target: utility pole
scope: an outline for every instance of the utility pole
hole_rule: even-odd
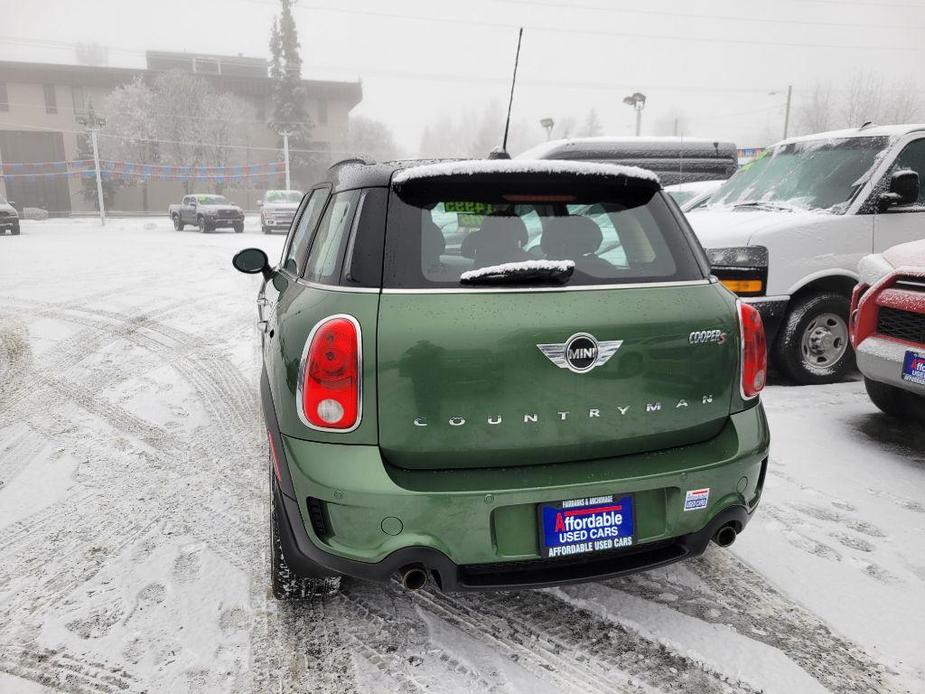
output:
[[[789,130],[789,125],[791,108],[792,98],[792,85],[788,85],[785,112],[783,139],[787,139]]]
[[[637,137],[641,135],[641,120],[642,112],[646,104],[646,95],[640,92],[636,92],[622,99],[624,103],[634,108],[636,117],[635,126],[635,133]]]
[[[98,144],[98,132],[105,124],[105,119],[94,116],[93,118],[85,117],[82,116],[77,118],[77,122],[84,127],[89,134],[91,139],[94,160],[96,181],[98,197],[98,206],[101,226],[105,226],[105,213],[103,193]]]
[[[290,173],[289,139],[291,132],[285,130],[280,133],[283,137],[285,170],[285,186],[286,190],[291,190]]]

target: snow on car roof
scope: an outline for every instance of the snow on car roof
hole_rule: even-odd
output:
[[[566,148],[587,145],[644,145],[648,144],[659,145],[711,145],[719,140],[699,137],[663,136],[592,136],[558,139],[541,143],[517,155],[517,159],[543,159],[549,154]],[[730,143],[719,141],[721,145]]]
[[[867,127],[836,130],[794,137],[778,142],[774,146],[786,144],[822,140],[839,139],[855,137],[871,137],[878,136],[897,137],[918,131],[925,131],[925,124],[872,125]]]
[[[392,178],[393,184],[400,184],[411,180],[444,176],[467,176],[483,174],[512,173],[532,173],[618,176],[659,183],[659,178],[655,173],[638,167],[613,164],[560,160],[496,159],[494,160],[474,160],[452,161],[414,166],[397,171]]]

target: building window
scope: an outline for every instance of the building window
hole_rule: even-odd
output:
[[[44,85],[44,96],[46,112],[48,114],[57,114],[57,106],[55,89],[55,85]]]
[[[85,95],[83,87],[77,86],[72,87],[73,107],[75,116],[81,115],[85,115]]]
[[[0,82],[0,112],[5,112],[9,111],[9,103],[8,99],[7,86],[5,82]]]
[[[319,124],[328,124],[328,103],[326,99],[320,99],[318,102],[318,120]]]
[[[216,75],[221,74],[221,70],[219,61],[213,58],[197,57],[193,57],[193,72],[201,74],[211,74]]]

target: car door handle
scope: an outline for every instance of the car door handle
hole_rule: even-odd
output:
[[[264,307],[268,305],[269,301],[264,297],[258,297],[257,300],[257,305],[260,307]]]
[[[257,329],[264,333],[268,332],[269,325],[269,321],[265,320],[258,320],[257,323]]]

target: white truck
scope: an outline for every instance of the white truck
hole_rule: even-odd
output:
[[[709,256],[715,276],[745,301],[757,307],[764,318],[771,358],[788,377],[801,385],[839,381],[854,367],[854,356],[849,342],[848,320],[851,292],[858,279],[857,266],[862,256],[902,243],[925,238],[925,190],[918,183],[925,175],[925,124],[913,125],[869,126],[788,139],[775,145],[758,159],[742,168],[713,194],[707,203],[686,216]]]

